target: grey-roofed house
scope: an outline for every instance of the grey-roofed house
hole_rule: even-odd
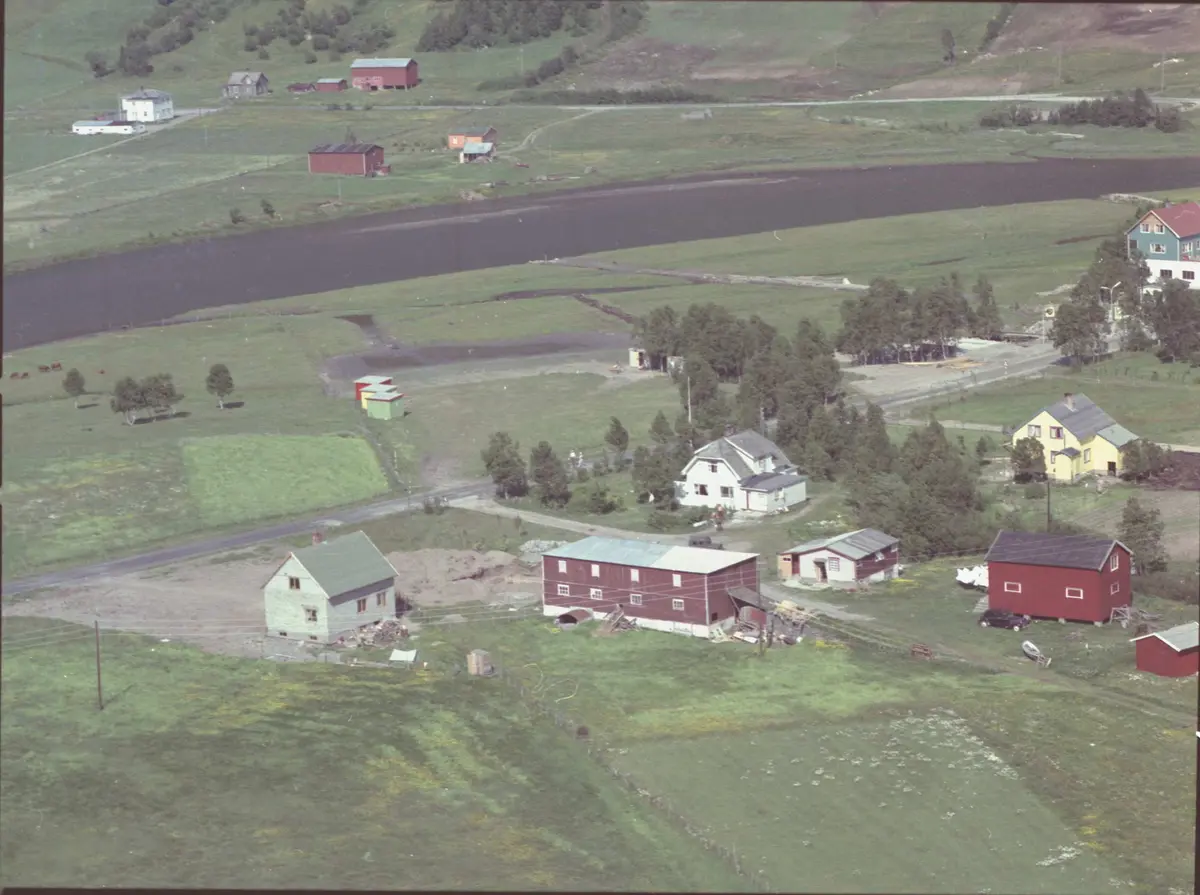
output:
[[[1048,475],[1058,481],[1074,481],[1087,474],[1117,476],[1124,470],[1123,453],[1126,447],[1140,437],[1118,423],[1084,394],[1067,393],[1057,402],[1041,409],[1034,417],[1013,432],[1012,445],[1025,438],[1033,438],[1042,445]]]
[[[396,616],[395,569],[366,534],[360,531],[329,541],[321,541],[290,553],[263,586],[267,633],[272,636],[330,644],[357,630]]]
[[[807,497],[807,479],[773,441],[752,430],[745,430],[712,441],[698,449],[681,472],[677,485],[677,497],[683,506],[723,506],[734,511],[752,514],[782,512],[804,502]]]
[[[874,529],[866,528],[825,538],[811,540],[784,551],[779,556],[778,568],[781,579],[847,585],[888,580],[897,577],[899,569],[899,539]]]
[[[222,96],[227,99],[236,99],[251,98],[263,95],[269,92],[268,78],[260,71],[236,71],[231,73],[222,89]]]

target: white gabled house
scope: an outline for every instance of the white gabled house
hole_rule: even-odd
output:
[[[761,514],[782,512],[807,500],[807,477],[799,474],[798,469],[772,441],[750,429],[714,440],[697,450],[682,471],[677,484],[678,501],[684,506],[724,506],[740,513]]]

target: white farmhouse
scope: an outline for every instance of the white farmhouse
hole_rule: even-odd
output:
[[[124,120],[132,122],[155,123],[169,121],[175,117],[173,100],[170,94],[154,89],[142,88],[121,98],[122,113]]]
[[[684,506],[724,506],[741,513],[760,514],[782,512],[805,501],[807,497],[807,477],[799,474],[797,468],[773,442],[752,429],[720,438],[700,448],[683,469],[677,484],[679,503]]]

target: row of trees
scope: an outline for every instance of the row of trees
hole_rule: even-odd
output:
[[[548,441],[540,441],[530,452],[527,463],[518,444],[507,431],[494,432],[481,456],[500,499],[519,498],[531,493],[542,506],[558,508],[565,507],[576,495],[571,488],[572,478],[581,482],[594,478],[592,485],[583,495],[588,511],[597,514],[606,514],[620,508],[620,501],[613,498],[601,480],[612,469],[607,462],[592,465],[590,470],[564,462]],[[622,469],[629,437],[618,419],[613,417],[606,441],[617,451],[617,466]]]
[[[132,76],[145,76],[155,71],[151,59],[157,55],[169,53],[190,43],[198,32],[206,31],[215,23],[224,21],[230,13],[231,0],[158,0],[157,4],[143,20],[128,30],[124,42],[119,48],[115,65],[110,60],[109,54],[95,50],[85,53],[85,59],[94,77],[101,78],[115,71]]]
[[[1177,107],[1155,105],[1142,88],[1138,88],[1132,94],[1117,92],[1103,98],[1065,104],[1048,114],[1031,107],[1013,105],[1005,109],[986,112],[980,119],[980,126],[993,129],[1028,126],[1041,123],[1059,126],[1093,125],[1103,127],[1142,128],[1152,126],[1165,133],[1176,133],[1183,128],[1184,122]]]
[[[967,299],[958,273],[953,273],[932,287],[920,287],[910,292],[891,279],[876,278],[862,295],[844,301],[841,309],[842,329],[837,338],[837,349],[855,357],[859,363],[891,363],[947,356],[957,339],[966,334],[976,338],[999,339],[1004,328],[991,283],[981,274],[972,289],[973,301]]]
[[[132,377],[124,377],[115,384],[110,400],[110,408],[115,413],[121,414],[127,424],[134,425],[143,413],[150,419],[173,412],[173,407],[183,399],[170,373],[159,373],[138,380]],[[234,390],[234,381],[228,367],[223,364],[213,364],[205,381],[206,391],[217,398],[219,408],[224,409],[224,401]],[[72,367],[65,375],[62,386],[67,395],[73,399],[75,408],[79,410],[79,399],[88,394],[86,379],[78,369]]]

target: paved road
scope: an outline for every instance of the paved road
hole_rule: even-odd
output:
[[[492,485],[486,480],[463,486],[419,493],[409,497],[392,499],[342,511],[328,511],[319,516],[237,534],[202,540],[110,561],[95,563],[29,578],[3,582],[2,593],[8,596],[36,590],[80,583],[94,577],[130,574],[156,567],[252,546],[310,532],[334,520],[341,524],[356,524],[420,508],[427,497],[441,498],[451,501],[474,495],[491,493]]]
[[[615,185],[371,215],[66,262],[4,277],[3,346],[5,351],[100,332],[125,325],[144,325],[209,307],[296,296],[337,289],[636,247],[924,212],[1171,190],[1200,183],[1200,159],[1060,159],[1005,163],[911,166],[697,175],[668,182]]]

